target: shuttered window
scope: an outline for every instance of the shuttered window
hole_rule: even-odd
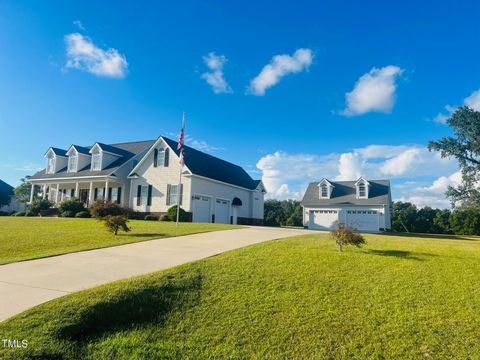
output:
[[[151,206],[152,204],[152,185],[148,185],[147,200],[147,206]]]
[[[140,206],[141,202],[141,190],[142,186],[140,185],[138,185],[137,190],[137,203],[136,201],[137,206]]]
[[[157,167],[158,161],[158,149],[154,149],[154,153],[153,166],[156,167]]]
[[[166,148],[164,152],[164,157],[163,161],[164,167],[168,167],[169,165],[169,148]]]

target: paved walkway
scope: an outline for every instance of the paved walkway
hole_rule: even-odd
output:
[[[240,229],[206,233],[154,240],[40,259],[9,264],[0,266],[0,321],[26,310],[32,307],[63,295],[114,281],[169,268],[178,265],[218,254],[230,250],[270,240],[311,233],[309,230],[257,227],[249,227]]]

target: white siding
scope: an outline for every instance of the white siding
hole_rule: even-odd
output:
[[[180,167],[177,156],[171,149],[169,152],[169,167],[162,166],[154,167],[153,162],[154,155],[152,151],[135,172],[139,175],[139,179],[131,179],[130,201],[130,205],[135,211],[146,212],[166,212],[169,208],[176,204],[166,205],[167,184],[178,185]],[[137,206],[137,189],[138,185],[147,186],[152,184],[152,206],[143,205]],[[190,211],[190,206],[191,194],[190,196],[191,178],[182,175],[183,193],[183,202],[181,207],[187,211]]]

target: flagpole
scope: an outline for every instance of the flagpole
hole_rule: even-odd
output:
[[[183,139],[182,141],[182,146],[180,149],[180,154],[179,152],[181,164],[180,165],[179,178],[179,182],[177,188],[177,206],[176,223],[177,228],[179,224],[180,203],[181,189],[181,182],[183,167],[183,162],[184,160],[182,159],[183,155]],[[182,132],[184,135],[185,129],[185,112],[183,112],[182,117]]]

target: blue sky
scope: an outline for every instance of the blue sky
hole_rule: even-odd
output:
[[[300,197],[307,183],[324,177],[345,179],[359,176],[392,179],[394,198],[413,201],[420,205],[448,206],[442,195],[447,185],[459,182],[455,161],[441,159],[425,150],[427,142],[450,133],[449,128],[442,123],[452,108],[464,104],[480,108],[480,81],[477,15],[480,10],[479,2],[403,2],[314,1],[212,2],[121,2],[100,4],[93,1],[22,1],[1,1],[0,9],[0,152],[3,158],[0,168],[0,178],[14,185],[44,164],[43,154],[50,145],[65,148],[72,144],[88,145],[98,141],[110,143],[149,139],[178,133],[182,111],[187,112],[187,132],[191,145],[243,166],[256,178],[263,177],[271,196],[279,198]]]

